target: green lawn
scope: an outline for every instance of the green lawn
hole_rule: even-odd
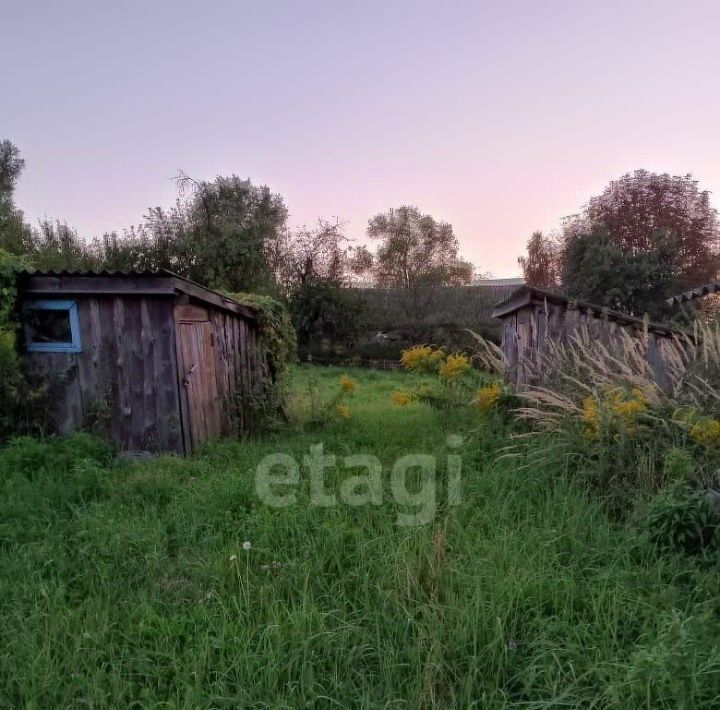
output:
[[[403,373],[301,368],[296,375],[291,407],[297,422],[256,440],[215,444],[193,459],[164,458],[138,463],[112,463],[102,445],[84,435],[65,442],[17,442],[0,451],[0,707],[283,707],[674,708],[717,707],[720,702],[720,577],[689,560],[662,556],[638,539],[630,526],[618,526],[561,471],[530,465],[526,456],[501,456],[509,435],[466,412],[438,412],[422,404],[392,405],[392,392],[421,380]],[[317,443],[339,458],[368,452],[382,460],[384,481],[382,505],[318,507],[310,504],[304,469],[294,505],[278,509],[265,505],[255,493],[255,466],[269,453],[291,454],[301,461]],[[408,509],[394,501],[389,480],[392,463],[410,452],[437,457],[437,514],[426,526],[398,526],[398,514]],[[351,415],[320,428],[297,425],[308,414],[308,383],[312,380],[329,397],[344,372],[358,379],[359,389],[348,399]],[[448,505],[446,460],[462,454],[462,504]],[[343,478],[359,473],[339,466],[327,476],[327,490],[337,492]],[[461,449],[448,448],[448,434],[463,435]]]

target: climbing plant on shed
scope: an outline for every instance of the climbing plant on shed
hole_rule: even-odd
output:
[[[237,293],[232,296],[235,300],[256,310],[262,345],[265,349],[269,372],[269,376],[264,384],[259,408],[266,418],[273,418],[283,410],[290,366],[296,361],[297,346],[296,333],[287,310],[282,303],[271,297],[248,293]]]

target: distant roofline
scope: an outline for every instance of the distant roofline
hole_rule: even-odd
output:
[[[720,292],[720,282],[711,282],[685,291],[670,298],[666,299],[666,303],[670,306],[676,306],[712,294]]]
[[[568,306],[589,312],[598,317],[605,317],[612,321],[643,328],[647,326],[649,331],[667,335],[689,337],[684,331],[674,329],[664,325],[647,321],[643,319],[605,307],[571,298],[556,292],[524,285],[512,293],[510,297],[496,305],[490,316],[501,319],[535,302],[548,302]]]
[[[480,278],[473,281],[471,285],[503,286],[505,285],[509,286],[514,285],[521,286],[525,284],[525,279],[522,277],[510,277],[506,278]]]

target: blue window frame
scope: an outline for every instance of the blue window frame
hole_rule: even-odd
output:
[[[77,353],[81,352],[80,330],[77,303],[70,300],[37,300],[25,302],[24,307],[24,315],[26,343],[28,352],[38,352]]]

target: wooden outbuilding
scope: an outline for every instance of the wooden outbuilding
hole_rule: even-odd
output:
[[[661,384],[665,382],[666,350],[686,341],[689,336],[683,332],[600,306],[575,300],[554,292],[525,285],[518,289],[506,300],[495,306],[492,316],[501,320],[501,345],[508,367],[508,379],[519,388],[529,384],[539,384],[531,380],[538,369],[532,365],[547,352],[549,342],[564,343],[581,328],[587,328],[594,339],[611,347],[619,332],[624,331],[643,339],[644,354]]]
[[[254,404],[269,373],[254,309],[167,271],[153,272],[36,272],[20,274],[18,285],[18,307],[24,334],[24,354],[31,374],[46,384],[53,418],[61,435],[85,428],[103,431],[122,451],[191,453],[201,442],[250,428]]]

